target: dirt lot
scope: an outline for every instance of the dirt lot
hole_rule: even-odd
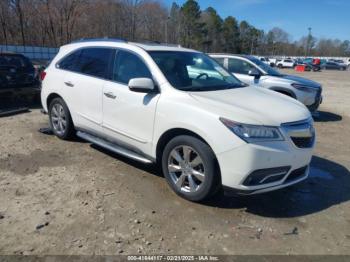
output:
[[[82,141],[64,142],[52,136],[39,133],[38,128],[47,126],[47,116],[40,114],[39,109],[32,109],[30,113],[0,118],[0,254],[201,254],[205,253],[216,254],[350,254],[350,72],[297,73],[285,70],[293,74],[304,75],[324,84],[324,99],[316,125],[318,141],[309,179],[301,184],[284,190],[257,196],[240,198],[219,197],[207,203],[197,204],[182,200],[171,191],[162,177],[158,175],[154,167],[142,165],[112,154]]]

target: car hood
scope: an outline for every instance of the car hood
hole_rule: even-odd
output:
[[[223,117],[235,121],[242,123],[251,124],[277,126],[281,125],[283,123],[305,120],[311,116],[309,112],[305,106],[296,100],[287,96],[280,94],[276,92],[264,89],[254,86],[239,88],[218,91],[198,92],[190,92],[189,94],[200,103],[203,109],[219,117]]]
[[[288,79],[286,80],[291,80],[293,82],[297,82],[301,84],[309,86],[315,88],[321,88],[321,85],[318,83],[314,81],[304,78],[298,76],[288,75],[283,75],[279,78]]]

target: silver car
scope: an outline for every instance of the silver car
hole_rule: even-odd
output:
[[[209,54],[211,56],[243,82],[250,85],[255,85],[276,91],[294,98],[303,103],[312,112],[316,112],[322,100],[322,86],[318,83],[301,77],[283,74],[253,56],[245,55],[217,54]]]

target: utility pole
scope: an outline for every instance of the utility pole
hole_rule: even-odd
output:
[[[312,28],[310,27],[309,26],[308,31],[309,31],[307,39],[306,49],[305,52],[306,50],[305,56],[311,55],[310,54],[311,50],[312,34]]]
[[[168,44],[168,23],[170,19],[169,15],[166,20],[165,27],[165,43]]]

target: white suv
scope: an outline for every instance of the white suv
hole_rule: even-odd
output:
[[[253,87],[248,87],[229,73],[214,60],[202,53],[184,48],[153,44],[143,44],[126,42],[119,40],[91,40],[77,42],[61,47],[59,52],[43,74],[42,92],[41,97],[44,110],[48,113],[51,126],[55,135],[62,139],[68,139],[75,135],[107,149],[144,163],[159,163],[168,183],[177,194],[192,201],[200,201],[211,196],[222,188],[245,194],[261,193],[285,187],[301,181],[307,177],[315,139],[312,117],[306,107],[294,99],[266,90]]]
[[[282,59],[281,61],[277,62],[276,66],[279,68],[294,68],[296,64],[295,61],[294,61],[291,59]]]

